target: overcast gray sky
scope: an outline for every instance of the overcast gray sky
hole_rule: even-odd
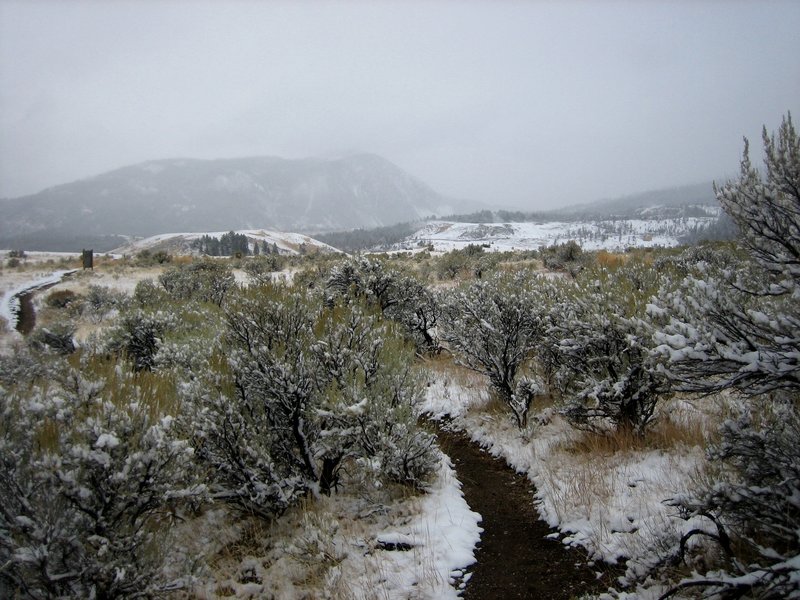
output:
[[[82,1],[0,1],[0,196],[13,197],[144,160],[174,157],[215,158],[257,155],[299,157],[368,152],[380,153],[446,195],[535,209],[735,175],[745,134],[758,149],[761,125],[773,130],[788,109],[800,120],[800,1],[489,2],[432,2]]]

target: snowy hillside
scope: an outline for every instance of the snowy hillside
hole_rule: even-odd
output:
[[[0,245],[48,250],[73,250],[77,240],[95,239],[93,248],[105,251],[119,244],[102,236],[148,236],[171,231],[199,231],[266,227],[289,231],[328,231],[359,227],[379,227],[453,210],[453,202],[389,161],[372,154],[360,154],[332,160],[315,158],[292,160],[273,157],[258,157],[218,160],[175,159],[145,162],[44,190],[34,195],[2,201],[4,218],[0,224]]]
[[[432,245],[435,250],[446,251],[464,247],[470,244],[484,244],[497,251],[533,249],[574,240],[587,250],[623,250],[629,247],[672,247],[680,244],[680,238],[688,234],[705,229],[716,221],[716,216],[670,219],[628,219],[586,222],[547,222],[467,223],[444,221],[434,221],[428,223],[402,243],[395,245],[394,249],[411,249],[415,247]]]
[[[114,254],[136,254],[144,250],[152,252],[159,251],[164,251],[174,254],[188,254],[197,253],[192,244],[205,236],[219,238],[229,232],[195,232],[193,233],[166,233],[131,242],[114,250]],[[332,247],[308,236],[296,233],[269,231],[260,229],[234,231],[234,233],[245,235],[249,240],[251,251],[254,243],[261,244],[265,242],[270,246],[275,245],[279,253],[287,255],[299,254],[302,247],[324,253],[338,253],[339,251]]]

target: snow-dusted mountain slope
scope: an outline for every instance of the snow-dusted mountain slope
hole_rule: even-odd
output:
[[[272,157],[213,160],[179,159],[152,161],[119,169],[79,181],[54,187],[27,197],[0,201],[3,219],[0,223],[0,246],[58,250],[79,250],[86,237],[122,235],[148,236],[171,231],[198,231],[267,228],[286,231],[318,231],[376,227],[452,212],[452,202],[392,163],[376,155],[362,154],[334,160],[316,159],[290,160]],[[67,248],[43,248],[36,240],[52,243],[54,239],[65,240]]]
[[[204,236],[220,239],[228,231],[218,232],[170,233],[160,234],[131,242],[114,250],[113,254],[132,255],[145,250],[152,252],[163,251],[173,254],[187,254],[198,253],[192,244]],[[337,249],[306,235],[295,233],[268,231],[261,229],[239,230],[233,233],[245,235],[248,239],[251,251],[255,243],[261,245],[264,241],[270,246],[275,245],[279,253],[286,255],[300,253],[303,246],[308,251],[316,251],[326,253],[339,253]]]
[[[431,221],[403,242],[396,245],[394,249],[411,249],[422,246],[432,245],[435,250],[445,251],[464,247],[470,244],[482,244],[495,251],[533,249],[574,240],[587,250],[605,249],[610,250],[622,250],[631,247],[677,246],[683,236],[705,229],[717,220],[715,216],[655,220],[625,219],[604,221],[576,222],[468,223],[441,221]]]

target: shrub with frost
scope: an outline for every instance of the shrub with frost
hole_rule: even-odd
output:
[[[642,435],[653,419],[658,401],[668,392],[665,378],[652,354],[652,328],[640,318],[643,301],[656,284],[657,278],[643,265],[633,264],[618,269],[591,275],[569,289],[565,288],[561,301],[556,303],[551,313],[546,345],[551,351],[550,362],[558,365],[554,379],[566,405],[562,412],[572,425],[582,429],[601,431],[625,429]]]
[[[221,306],[229,292],[235,287],[235,278],[228,265],[222,262],[211,260],[204,260],[187,265],[172,267],[159,276],[159,282],[172,299],[181,301],[194,300],[211,303]]]
[[[95,285],[90,285],[87,292],[80,305],[82,312],[88,316],[92,321],[100,321],[114,311],[122,309],[126,306],[127,296],[122,292],[118,292],[107,287]]]
[[[667,500],[667,504],[675,507],[686,522],[679,540],[668,551],[638,558],[637,562],[648,565],[645,574],[683,572],[684,577],[672,585],[661,597],[681,596],[691,590],[699,590],[705,598],[794,598],[800,594],[798,549],[800,545],[800,441],[800,416],[793,407],[779,403],[757,414],[750,410],[723,423],[721,441],[709,450],[709,459],[723,466],[723,473],[704,481],[695,489]],[[684,576],[689,568],[691,576]]]
[[[113,369],[104,377],[89,380],[74,370],[60,378],[70,386],[42,381],[12,389],[0,399],[0,590],[30,598],[136,598],[157,596],[169,584],[162,577],[163,539],[174,515],[187,501],[201,497],[204,488],[193,479],[193,451],[186,441],[175,436],[172,417],[158,409],[162,400],[137,376]]]
[[[184,392],[193,407],[189,420],[196,436],[198,457],[212,468],[214,494],[248,511],[268,517],[280,513],[306,493],[328,493],[339,484],[341,468],[361,457],[384,461],[386,476],[414,484],[422,483],[433,468],[432,437],[417,430],[412,406],[418,397],[417,381],[411,374],[412,356],[389,324],[368,308],[358,303],[325,308],[318,299],[274,285],[239,293],[224,310],[227,327],[226,343],[208,376],[185,387]]]
[[[133,309],[120,315],[113,325],[105,335],[105,350],[113,352],[119,352],[133,362],[135,370],[139,371],[152,369],[155,363],[156,356],[166,333],[178,326],[177,316],[170,310],[153,311],[138,309]]]
[[[76,328],[72,323],[66,322],[57,323],[46,326],[39,327],[30,335],[30,343],[36,349],[42,351],[51,352],[56,354],[65,355],[73,353],[76,349],[74,339]]]
[[[766,180],[751,166],[746,143],[739,180],[716,189],[719,200],[743,232],[745,244],[753,260],[717,266],[702,260],[676,290],[664,290],[649,308],[651,315],[663,322],[663,331],[657,337],[660,353],[669,360],[668,372],[681,390],[704,392],[734,388],[752,396],[778,390],[796,393],[800,388],[800,258],[800,145],[790,118],[785,118],[776,138],[764,134],[766,161]]]
[[[260,255],[247,259],[243,268],[253,285],[265,285],[272,282],[274,273],[282,270],[285,261],[277,254],[268,254],[266,255]]]
[[[549,281],[543,278],[528,277],[524,274],[509,275],[497,274],[488,279],[474,282],[465,288],[448,293],[443,301],[443,323],[441,336],[461,364],[488,377],[493,391],[512,412],[518,426],[523,429],[527,424],[527,415],[534,396],[542,391],[543,387],[533,371],[531,361],[542,342],[546,328]]]
[[[385,316],[401,324],[410,339],[421,352],[436,352],[440,348],[436,333],[440,314],[440,308],[436,298],[430,290],[414,277],[387,266],[381,261],[364,257],[357,257],[340,262],[332,268],[326,282],[327,304],[331,304],[347,299],[352,296],[366,299],[370,303],[378,307]]]
[[[150,279],[145,279],[138,282],[134,289],[132,300],[133,305],[140,308],[147,308],[156,309],[161,307],[170,301],[170,297],[165,290]]]
[[[800,212],[800,144],[789,115],[785,117],[776,137],[763,134],[766,162],[763,175],[751,166],[746,142],[739,179],[715,189],[720,202],[739,227],[752,260],[735,265],[699,262],[677,289],[664,289],[648,308],[653,320],[660,324],[656,351],[666,362],[665,372],[678,390],[706,394],[730,389],[744,397],[752,415],[773,414],[778,417],[764,421],[756,417],[725,424],[721,446],[712,451],[711,458],[723,461],[730,468],[702,492],[677,498],[673,502],[688,516],[705,515],[716,525],[710,537],[722,546],[725,560],[682,582],[668,595],[694,586],[721,597],[739,597],[746,594],[764,599],[800,596],[800,542],[798,524],[800,508],[800,426]]]

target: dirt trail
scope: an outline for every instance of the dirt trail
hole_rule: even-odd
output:
[[[502,461],[483,451],[462,433],[448,431],[441,427],[436,427],[441,447],[452,459],[467,502],[471,508],[482,515],[483,532],[477,554],[477,564],[470,568],[472,574],[463,596],[468,600],[492,600],[500,598],[553,599],[570,599],[589,592],[605,591],[614,575],[604,567],[588,567],[586,554],[579,550],[567,548],[558,541],[546,539],[547,535],[554,532],[540,518],[534,506],[532,486],[526,477],[517,474]],[[598,580],[596,571],[605,570],[603,577]]]
[[[28,334],[34,329],[36,321],[35,312],[33,305],[33,298],[34,292],[27,292],[19,295],[19,310],[16,328],[18,332],[24,335]]]

